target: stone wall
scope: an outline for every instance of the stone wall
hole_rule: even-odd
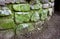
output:
[[[52,14],[54,10],[54,0],[31,0],[29,1],[27,0],[27,1],[26,0],[4,0],[2,1],[0,0],[0,30],[2,30],[2,31],[0,31],[1,33],[0,33],[1,36],[0,36],[1,39],[11,39],[14,36],[14,33],[16,33],[18,37],[20,34],[23,34],[29,32],[37,28],[38,30],[40,30],[42,26],[41,26],[46,20],[49,20],[52,15]],[[38,26],[37,25],[40,24],[41,27],[40,28],[37,28]],[[4,3],[2,3],[3,1]],[[1,3],[2,3],[2,4]],[[4,36],[3,36],[4,35]],[[2,36],[2,37],[1,37]]]

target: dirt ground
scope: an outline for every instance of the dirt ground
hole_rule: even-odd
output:
[[[60,39],[60,14],[54,14],[50,20],[46,22],[43,26],[46,26],[46,30],[45,28],[42,32],[38,31],[34,31],[34,33],[31,33],[24,36],[20,36],[17,38],[15,39]],[[54,13],[58,13],[60,12],[56,12]]]

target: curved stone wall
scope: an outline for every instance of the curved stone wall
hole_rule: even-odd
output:
[[[54,0],[33,0],[27,1],[29,0],[25,1],[27,0],[5,0],[5,3],[4,1],[4,0],[1,2],[4,2],[2,5],[0,0],[0,6],[1,4],[0,9],[0,29],[6,29],[8,30],[6,31],[11,31],[7,29],[11,29],[13,30],[13,33],[15,29],[17,35],[25,33],[29,32],[33,30],[37,27],[39,27],[36,25],[40,24],[41,27],[36,29],[40,30],[42,27],[41,25],[47,20],[49,20],[52,15],[52,14],[54,10]],[[9,39],[8,36],[6,39],[8,38]],[[3,30],[2,32],[4,32]],[[7,33],[9,32],[5,32]],[[24,32],[23,33],[23,31],[24,31]],[[12,33],[11,32],[11,34],[12,34]],[[18,33],[19,33],[20,34],[18,34]],[[8,34],[8,35],[9,35],[10,34]]]

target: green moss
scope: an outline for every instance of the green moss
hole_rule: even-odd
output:
[[[35,29],[34,28],[33,23],[25,23],[18,25],[16,31],[18,32],[16,33],[22,34],[23,32],[23,34],[31,31]]]
[[[28,12],[17,12],[15,15],[16,19],[15,17],[16,21],[16,22],[21,23],[25,22],[29,22],[30,18],[30,17],[32,13]],[[18,13],[19,13],[19,14],[18,15]]]
[[[6,8],[7,6],[12,12],[13,10],[13,4],[6,4]]]
[[[40,18],[39,13],[39,9],[38,11],[35,10],[31,12],[33,13],[31,17],[31,21],[35,21],[35,22],[39,20]]]
[[[31,4],[31,9],[34,9],[32,10],[37,9],[38,9],[42,8],[42,4],[40,3],[32,5]]]
[[[41,14],[41,20],[46,20],[46,19],[48,15],[48,9],[44,9]]]
[[[1,17],[0,20],[0,27],[3,29],[12,28],[16,27],[15,26],[13,19],[10,17]]]
[[[14,4],[13,7],[14,10],[17,11],[29,11],[30,9],[30,5],[28,4]]]

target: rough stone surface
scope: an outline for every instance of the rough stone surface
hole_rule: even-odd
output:
[[[45,8],[49,8],[49,4],[43,4],[42,7]]]
[[[16,11],[29,11],[30,9],[30,5],[28,4],[18,4],[16,5],[17,4],[13,5],[13,9]],[[16,7],[17,7],[17,8],[16,9]]]
[[[15,38],[17,39],[43,39],[44,38],[44,39],[49,39],[49,37],[51,37],[52,35],[49,34],[49,32],[51,32],[53,35],[55,31],[55,28],[52,28],[52,31],[50,31],[50,28],[47,31],[45,31],[46,35],[43,33],[44,35],[42,35],[43,37],[40,37],[40,33],[39,33],[40,31],[45,28],[43,26],[46,20],[49,20],[51,15],[52,16],[52,11],[55,11],[53,9],[54,8],[54,2],[53,2],[54,0],[0,0],[0,5],[4,5],[4,6],[0,6],[0,39],[15,39]],[[14,30],[11,30],[11,29],[14,29]],[[46,27],[47,25],[44,26]],[[46,32],[48,32],[47,34]],[[38,35],[37,32],[38,32]],[[50,11],[48,12],[48,11]],[[3,29],[1,30],[1,29]],[[2,14],[2,15],[1,14]],[[9,30],[10,29],[10,30]],[[38,31],[39,31],[39,32]],[[53,32],[53,33],[52,32]],[[34,34],[35,33],[35,34]],[[17,37],[17,38],[16,37]],[[26,38],[27,37],[27,38]]]
[[[41,0],[42,3],[48,3],[50,1],[48,0]]]
[[[49,15],[52,16],[53,10],[52,8],[47,9],[49,10]]]
[[[29,22],[31,15],[31,13],[29,12],[16,12],[15,17],[16,17],[15,20],[16,18],[16,23],[18,23]]]
[[[4,31],[0,31],[0,39],[13,39],[14,35],[14,31],[12,30],[2,30]]]

